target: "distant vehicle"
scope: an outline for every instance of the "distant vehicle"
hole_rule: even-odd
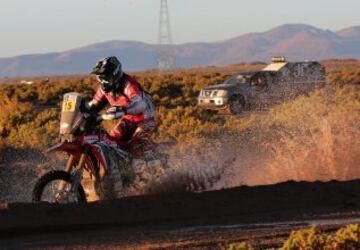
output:
[[[231,114],[239,114],[245,110],[262,110],[267,108],[271,105],[277,104],[294,97],[303,94],[307,95],[308,93],[316,88],[322,87],[326,84],[325,75],[325,68],[319,63],[314,61],[294,62],[287,62],[285,57],[272,57],[272,62],[260,71],[242,72],[236,74],[221,84],[208,86],[201,91],[198,97],[198,105],[203,108],[209,110],[213,110],[224,111]]]
[[[30,85],[34,84],[34,81],[23,80],[19,83],[23,84]]]

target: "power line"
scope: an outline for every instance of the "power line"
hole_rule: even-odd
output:
[[[173,46],[173,42],[172,37],[170,21],[168,5],[167,0],[161,0],[160,11],[159,29],[158,44],[158,57],[157,62],[159,70],[165,70],[172,69],[176,67],[176,61],[175,50]]]

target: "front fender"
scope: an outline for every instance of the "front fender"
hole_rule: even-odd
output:
[[[47,155],[50,154],[54,153],[58,151],[63,151],[63,148],[65,143],[59,143],[43,151],[43,154]]]

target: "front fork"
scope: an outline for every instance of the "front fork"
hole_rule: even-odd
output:
[[[81,181],[81,180],[83,173],[87,155],[87,149],[85,149],[83,153],[82,153],[79,161],[75,169],[74,175],[73,173],[72,176],[72,181],[71,192],[76,192]],[[75,159],[74,155],[70,155],[70,156],[65,167],[64,171],[70,173],[74,164],[75,160]],[[65,188],[66,183],[63,181],[62,180],[59,184],[58,189],[62,192]]]

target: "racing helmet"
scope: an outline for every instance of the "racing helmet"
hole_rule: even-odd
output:
[[[107,57],[98,61],[96,64],[96,66],[92,69],[91,74],[95,74],[97,78],[97,79],[101,84],[101,89],[106,93],[110,92],[117,88],[121,78],[123,75],[122,66],[120,62],[115,56],[110,56],[112,57]]]

